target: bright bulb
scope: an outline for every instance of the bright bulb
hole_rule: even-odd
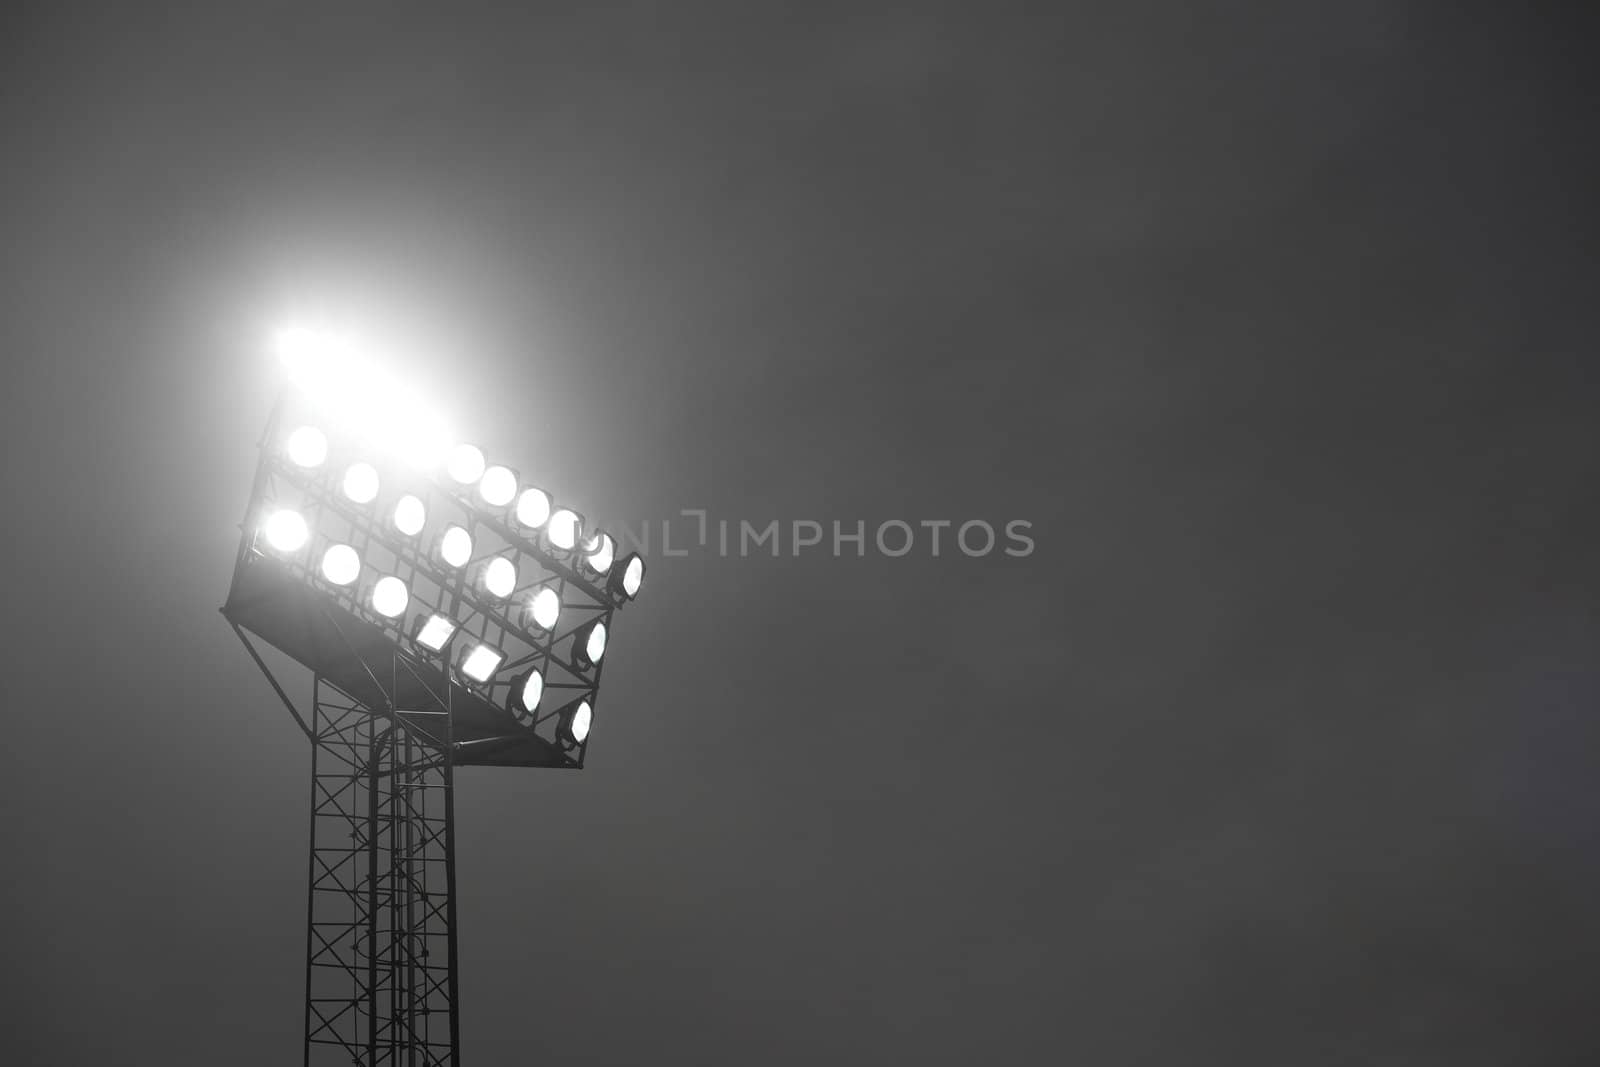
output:
[[[576,546],[580,522],[579,518],[573,511],[564,508],[555,510],[548,519],[547,535],[552,545],[563,550],[570,550]]]
[[[360,571],[360,559],[355,549],[348,544],[333,544],[324,554],[321,566],[322,574],[330,583],[341,586],[348,585],[356,580]]]
[[[304,518],[297,512],[290,510],[278,510],[268,517],[263,527],[266,538],[271,547],[281,552],[292,552],[302,547],[308,538],[309,532]]]
[[[603,622],[598,622],[591,628],[586,639],[584,649],[585,655],[589,662],[593,664],[599,663],[605,651],[607,639],[606,628]]]
[[[420,629],[417,639],[419,643],[435,652],[441,651],[455,631],[455,624],[444,615],[434,614],[429,617]]]
[[[475,446],[468,444],[460,444],[451,451],[447,466],[447,472],[453,480],[463,485],[469,485],[479,480],[485,472],[485,461],[483,453]]]
[[[478,683],[485,683],[492,677],[503,657],[499,652],[486,645],[480,644],[473,648],[462,663],[462,672]]]
[[[516,476],[506,467],[497,465],[486,468],[478,485],[479,494],[483,501],[493,507],[503,507],[509,504],[516,495],[517,487]]]
[[[636,555],[629,560],[624,571],[622,584],[624,592],[630,599],[636,596],[641,586],[644,572],[644,565],[641,558]]]
[[[372,502],[379,493],[379,476],[377,471],[370,463],[358,462],[350,466],[345,473],[343,488],[345,495],[352,501],[358,504],[367,504]]]
[[[408,494],[403,496],[397,501],[393,514],[393,522],[397,530],[408,536],[415,536],[424,528],[426,520],[426,509],[421,499],[414,495]]]
[[[544,684],[542,676],[537,670],[533,670],[528,675],[523,684],[520,694],[520,699],[524,709],[530,712],[536,710],[541,699]]]
[[[615,544],[609,534],[597,533],[586,542],[584,548],[586,553],[585,561],[590,568],[600,575],[605,575],[609,570],[614,560]]]
[[[515,564],[508,558],[500,556],[490,560],[486,566],[483,575],[484,588],[492,595],[501,598],[509,597],[515,589],[517,578],[517,570]]]
[[[404,584],[398,577],[387,576],[378,580],[374,587],[372,595],[372,606],[379,614],[391,618],[397,617],[404,612],[409,600],[409,593]]]
[[[552,588],[546,587],[539,590],[531,600],[531,614],[535,624],[546,630],[554,630],[559,616],[560,602],[558,594]]]
[[[536,528],[544,524],[551,515],[551,503],[548,494],[537,488],[530,488],[523,491],[518,499],[515,513],[517,521],[525,527]]]
[[[302,426],[291,433],[287,439],[285,450],[292,463],[303,468],[310,469],[321,465],[327,457],[328,443],[326,436],[317,428],[310,426]]]
[[[586,699],[578,705],[573,714],[569,727],[569,731],[575,742],[583,743],[589,734],[592,720],[592,707]]]
[[[439,552],[444,562],[453,567],[462,567],[470,560],[472,549],[472,538],[464,527],[453,525],[446,529],[440,541]]]

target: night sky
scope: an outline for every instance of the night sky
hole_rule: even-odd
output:
[[[618,617],[584,772],[468,768],[457,779],[463,1062],[598,1064],[1566,1065],[1600,1062],[1600,566],[1600,431],[1592,387],[1600,257],[1590,21],[1504,5],[1107,3],[1096,8],[594,5],[465,8],[459,5],[8,5],[0,23],[0,308],[7,520],[4,1059],[24,1064],[297,1064],[301,1053],[309,748],[221,617],[260,435],[279,377],[265,340],[286,317],[328,315],[364,322],[484,447],[595,516],[654,523],[702,507],[714,521],[866,523],[867,553],[654,557],[641,599]],[[869,536],[889,519],[1031,523],[1031,556],[930,551],[885,559]]]

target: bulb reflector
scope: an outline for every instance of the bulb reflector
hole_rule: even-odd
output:
[[[597,622],[590,629],[584,642],[584,652],[588,661],[595,664],[599,663],[606,649],[607,637],[606,628],[604,622]]]
[[[439,552],[444,562],[453,567],[463,567],[470,560],[472,549],[472,538],[466,529],[457,525],[452,525],[446,529],[440,541]]]
[[[346,544],[334,544],[324,553],[320,569],[325,579],[334,585],[345,586],[355,581],[360,571],[360,560],[355,548]]]
[[[426,509],[422,500],[413,494],[406,494],[397,501],[393,514],[393,523],[397,530],[407,536],[414,536],[421,532],[426,522]]]
[[[559,597],[553,588],[543,587],[532,597],[530,609],[535,624],[546,630],[553,630],[559,617],[560,605]]]
[[[273,512],[265,521],[263,530],[270,547],[282,552],[296,551],[305,544],[309,534],[305,519],[296,511],[286,509]]]
[[[577,544],[580,521],[576,513],[568,509],[562,508],[554,511],[548,519],[547,534],[551,544],[558,549],[572,550]]]
[[[372,595],[372,605],[375,611],[386,617],[395,618],[404,612],[409,600],[409,593],[403,582],[398,577],[384,576],[375,584]]]
[[[624,593],[631,599],[636,596],[641,586],[644,572],[644,565],[640,556],[634,555],[629,560],[624,571],[622,585]]]
[[[328,440],[321,430],[311,426],[301,426],[290,434],[286,443],[286,452],[291,462],[303,468],[310,469],[321,465],[326,458],[328,450]]]
[[[456,625],[448,617],[438,614],[433,614],[425,621],[418,634],[418,643],[435,652],[441,651],[454,633]]]
[[[524,709],[531,712],[536,710],[541,699],[544,684],[542,676],[536,669],[529,673],[522,686],[520,694],[520,699]]]
[[[497,465],[488,467],[484,472],[478,486],[479,495],[483,501],[493,507],[506,507],[516,495],[517,483],[515,474],[506,467]]]
[[[509,597],[515,589],[517,574],[516,565],[508,558],[501,555],[490,560],[484,569],[483,580],[484,587],[491,595],[502,598]]]
[[[585,563],[598,575],[605,575],[610,569],[614,561],[615,541],[606,533],[597,533],[585,543]]]
[[[501,653],[487,645],[479,644],[472,649],[463,662],[462,671],[466,676],[479,683],[485,683],[492,677],[503,657]]]
[[[525,527],[536,528],[542,525],[550,518],[551,504],[548,494],[537,488],[530,488],[523,491],[517,502],[516,511],[517,521]]]
[[[343,488],[345,495],[352,501],[358,504],[367,504],[372,502],[379,493],[379,476],[377,471],[370,463],[358,462],[350,466],[345,473]]]

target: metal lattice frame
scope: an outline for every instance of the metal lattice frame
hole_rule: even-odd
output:
[[[319,677],[315,682],[312,716],[312,779],[308,914],[305,1063],[429,1067],[459,1063],[453,832],[453,784],[447,708],[375,713]]]

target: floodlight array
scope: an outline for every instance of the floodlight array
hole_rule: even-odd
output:
[[[369,437],[338,425],[310,398],[291,393],[269,430],[247,536],[251,553],[273,559],[337,607],[379,627],[402,653],[444,669],[456,683],[506,711],[508,731],[532,731],[582,764],[614,611],[637,594],[644,566],[637,553],[619,557],[615,539],[603,531],[586,529],[580,512],[554,503],[544,487],[528,484],[509,466],[491,463],[474,445],[455,445],[439,469],[419,469],[399,450],[378,448]]]

